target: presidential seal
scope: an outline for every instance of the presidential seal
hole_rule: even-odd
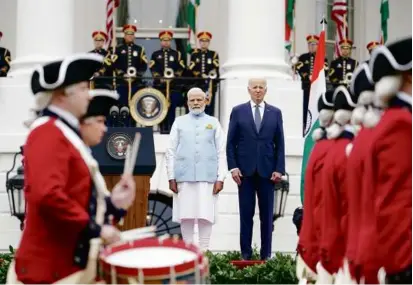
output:
[[[132,145],[132,140],[129,135],[122,133],[114,133],[108,138],[107,143],[107,151],[108,153],[112,158],[120,160],[125,159],[126,152],[127,148],[128,145]]]
[[[166,99],[164,95],[161,91],[153,88],[144,88],[135,93],[130,102],[129,106],[131,114],[136,123],[146,126],[153,126],[158,124],[162,122],[166,116],[168,111],[168,104]]]

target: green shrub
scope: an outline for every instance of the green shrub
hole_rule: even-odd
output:
[[[9,246],[9,253],[0,253],[0,284],[5,284],[6,282],[7,272],[10,264],[13,259],[14,255],[14,250],[12,246]]]
[[[237,260],[241,260],[241,253],[232,251],[222,254],[214,254],[210,252],[207,253],[210,264],[210,280],[212,284],[297,284],[298,282],[295,272],[295,260],[289,255],[285,255],[278,253],[264,264],[259,264],[247,267],[243,269],[239,269],[232,265],[230,261]],[[255,249],[252,258],[254,260],[259,260],[259,253]]]

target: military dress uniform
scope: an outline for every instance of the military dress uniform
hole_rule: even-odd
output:
[[[95,53],[103,56],[104,57],[104,61],[102,65],[96,72],[98,75],[94,77],[94,88],[106,88],[112,85],[112,79],[110,78],[97,78],[100,76],[110,77],[113,75],[112,72],[112,67],[111,56],[110,52],[106,49],[102,48],[98,49],[94,48],[96,49],[91,50],[90,53]],[[106,33],[102,31],[93,31],[92,36],[93,40],[101,40],[106,42],[108,39],[108,37]]]
[[[209,76],[212,75],[219,79],[219,56],[217,52],[212,50],[206,49],[194,49],[191,54],[190,59],[190,63],[188,67],[189,72],[192,77],[197,79],[193,81],[193,85],[200,88],[205,91],[208,95],[208,104],[206,105],[205,112],[210,115],[214,116],[215,99],[216,99],[219,82],[218,80],[213,80],[212,93],[210,89],[210,81]],[[197,34],[198,40],[205,40],[210,41],[212,38],[212,34],[206,31],[202,31]],[[210,99],[212,95],[212,100]]]
[[[305,131],[307,122],[309,98],[310,94],[311,81],[316,53],[309,52],[303,54],[299,56],[297,64],[296,63],[295,68],[301,78],[303,94],[303,131]],[[319,41],[319,37],[316,35],[308,35],[306,39],[309,46],[313,44],[317,45]],[[329,69],[328,68],[328,62],[325,58],[325,70]]]
[[[351,80],[351,76],[358,64],[357,60],[353,59],[354,58],[341,56],[331,62],[329,69],[328,76],[331,83],[334,87],[341,85],[346,85],[350,84]],[[351,48],[353,44],[351,40],[346,39],[339,42],[340,47]]]
[[[341,86],[334,91],[334,107],[335,111],[334,118],[334,122],[327,130],[327,136],[334,141],[324,160],[324,166],[322,172],[322,203],[321,212],[323,219],[321,230],[320,251],[320,261],[323,268],[331,275],[337,274],[343,262],[346,245],[347,221],[347,217],[346,170],[347,157],[345,151],[346,147],[354,137],[354,133],[349,129],[345,127],[350,121],[352,106],[354,101],[345,87]],[[343,112],[347,115],[342,116]]]
[[[166,97],[169,92],[169,105],[167,117],[165,119],[161,124],[161,132],[168,133],[172,125],[175,120],[176,108],[184,106],[184,99],[182,95],[182,83],[179,79],[174,81],[173,78],[181,77],[185,69],[185,65],[180,52],[171,48],[162,48],[153,52],[149,65],[152,75],[155,80],[154,83],[154,87],[160,90]],[[158,38],[162,41],[170,41],[173,37],[173,31],[161,31]],[[171,80],[170,78],[169,90],[167,90],[165,80],[165,70],[170,71]]]
[[[129,105],[128,98],[128,83],[127,78],[120,78],[128,74],[128,70],[134,72],[136,71],[136,78],[133,78],[132,87],[132,95],[138,90],[144,87],[144,84],[141,78],[146,71],[148,62],[144,47],[133,43],[134,42],[128,43],[125,42],[117,46],[114,52],[110,49],[110,51],[113,55],[111,56],[112,64],[115,74],[118,78],[117,83],[119,86],[118,91],[120,95],[120,107]],[[137,30],[136,26],[132,25],[125,25],[122,31],[126,34],[134,34]]]
[[[11,55],[10,51],[6,48],[0,47],[0,77],[6,77],[8,72],[10,68],[11,59]],[[1,31],[0,33],[0,40],[2,36],[3,35]]]
[[[324,160],[327,154],[334,143],[334,140],[327,139],[325,128],[329,126],[323,122],[332,120],[333,114],[333,92],[329,91],[324,95],[319,97],[318,108],[319,112],[323,109],[324,118],[320,120],[321,127],[313,132],[313,138],[315,144],[306,167],[305,176],[304,215],[297,248],[298,255],[297,264],[297,277],[300,279],[305,278],[315,280],[317,271],[316,266],[319,261],[319,247],[321,228],[321,224],[323,217],[320,211],[322,191],[322,177],[321,173],[324,166]]]
[[[353,126],[360,129],[352,142],[346,147],[346,155],[348,156],[346,169],[346,180],[348,208],[348,224],[347,241],[345,254],[346,262],[345,266],[349,268],[345,270],[349,273],[349,278],[355,282],[359,283],[362,277],[361,264],[358,258],[358,253],[359,237],[361,229],[361,213],[364,206],[362,203],[362,181],[364,170],[364,160],[368,152],[372,132],[372,128],[367,127],[368,124],[364,124],[364,119],[365,115],[358,115],[357,112],[361,112],[365,114],[367,106],[371,104],[374,94],[374,85],[370,82],[371,74],[367,63],[363,63],[356,70],[353,77],[351,87],[351,92],[354,96],[359,97],[357,106],[353,113],[352,124],[361,124]],[[378,283],[377,277],[374,280],[366,279],[367,284],[374,283]],[[357,122],[356,117],[360,117],[361,121]]]
[[[375,271],[382,266],[386,273],[386,284],[411,284],[412,280],[412,164],[411,156],[412,152],[412,118],[411,95],[399,90],[389,94],[388,90],[382,90],[386,88],[396,90],[404,80],[399,78],[399,74],[411,72],[412,37],[388,45],[379,47],[373,52],[369,65],[372,72],[372,79],[376,84],[376,94],[378,101],[387,107],[373,132],[371,142],[365,164],[365,172],[363,176],[363,185],[371,185],[375,193],[370,197],[372,210],[369,214],[363,213],[367,223],[373,224],[373,229],[365,234],[363,238],[366,246],[368,239],[374,240],[373,246],[359,247],[363,252],[362,256],[366,266],[373,260],[377,261]],[[389,81],[389,77],[393,77],[393,82]],[[385,88],[379,88],[383,83]]]
[[[75,117],[62,109],[55,106],[49,106],[33,124],[24,147],[25,157],[25,199],[27,204],[26,221],[22,237],[15,258],[15,269],[18,280],[24,283],[36,284],[41,283],[53,283],[83,269],[78,255],[75,250],[85,231],[90,235],[97,235],[88,229],[92,219],[88,213],[92,191],[92,178],[88,163],[81,151],[83,145],[77,125]],[[37,97],[40,92],[53,90],[43,82],[54,85],[58,88],[63,88],[79,82],[87,82],[103,61],[103,57],[92,54],[86,54],[80,59],[78,55],[66,58],[62,61],[54,62],[43,66],[43,72],[34,71],[31,82],[33,92]],[[59,76],[60,72],[65,74],[62,81]]]
[[[100,235],[100,226],[96,223],[98,193],[94,184],[92,182],[91,189],[91,193],[89,201],[89,206],[88,213],[90,217],[88,225],[81,234],[75,249],[75,262],[79,267],[86,268],[90,246],[90,240],[93,238],[98,238]],[[119,98],[119,94],[103,89],[96,89],[92,91],[94,93],[86,114],[82,117],[81,122],[86,119],[99,116],[107,116],[112,106],[116,105]],[[116,208],[113,204],[110,196],[105,197],[106,209],[104,220],[104,224],[115,224],[121,220],[126,214],[126,210]]]

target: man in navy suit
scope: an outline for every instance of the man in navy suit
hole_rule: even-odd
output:
[[[285,171],[285,157],[282,112],[276,107],[263,102],[267,91],[267,83],[265,79],[250,79],[248,85],[248,91],[251,97],[250,101],[234,107],[231,113],[229,125],[227,144],[227,156],[228,166],[234,180],[238,185],[239,192],[240,228],[240,242],[242,257],[246,260],[251,259],[252,251],[253,218],[255,213],[256,193],[258,197],[261,237],[261,248],[260,255],[263,260],[270,258],[271,254],[272,234],[272,222],[274,202],[274,183],[280,180]]]

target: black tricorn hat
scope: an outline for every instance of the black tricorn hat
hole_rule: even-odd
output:
[[[335,111],[342,110],[352,111],[356,106],[357,102],[357,98],[356,97],[351,95],[349,91],[345,86],[341,85],[334,90],[333,99],[334,97],[334,109]]]
[[[322,110],[332,110],[334,109],[334,105],[333,98],[334,90],[328,90],[320,96],[318,102],[318,110],[319,112]]]
[[[377,82],[381,79],[386,76],[390,76],[395,75],[401,72],[411,70],[412,68],[412,38],[411,37],[391,43],[384,46],[380,46],[375,49],[374,50],[371,56],[369,66],[372,73],[372,78],[373,82]]]
[[[114,105],[116,105],[119,98],[119,94],[115,91],[112,91],[104,89],[97,89],[89,91],[89,92],[92,97],[91,101],[88,107],[87,113],[81,118],[84,119],[91,117],[101,116],[105,116],[109,115],[110,108]]]
[[[85,81],[89,81],[93,75],[102,65],[104,57],[100,55],[92,53],[81,53],[66,57],[62,60],[53,62],[37,67],[34,72],[31,79],[31,88],[34,95],[40,92],[56,90],[57,89],[66,87],[70,85]]]
[[[353,97],[359,104],[364,105],[368,105],[372,103],[373,99],[375,86],[373,81],[371,72],[369,67],[368,62],[364,62],[355,69],[350,86],[350,91]]]
[[[356,68],[353,74],[352,79],[350,86],[350,91],[353,96],[358,96],[364,91],[373,91],[374,89],[374,85],[371,72],[369,68],[368,62],[364,62]]]

